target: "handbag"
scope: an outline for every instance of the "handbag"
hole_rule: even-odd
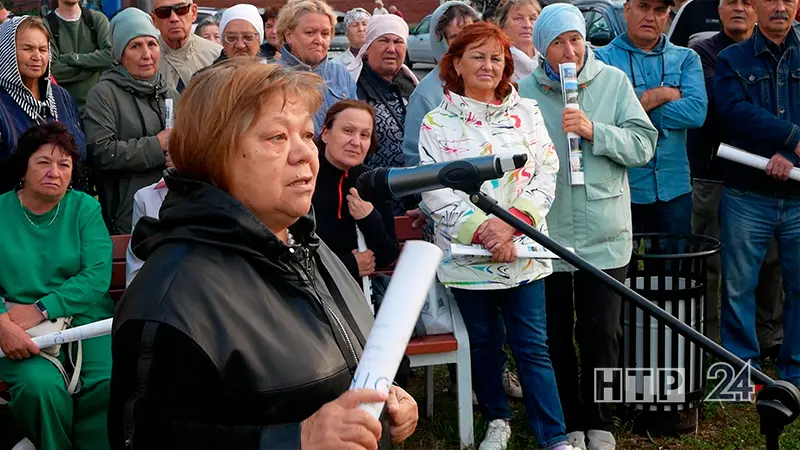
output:
[[[70,364],[73,369],[71,375],[57,357],[60,355],[61,343],[47,348],[41,349],[39,355],[54,364],[61,374],[64,380],[67,390],[70,395],[75,394],[79,389],[79,383],[82,364],[82,346],[81,341],[77,341],[77,355],[74,361],[72,355],[72,343],[67,344],[67,353]],[[25,330],[28,335],[33,338],[62,331],[66,329],[71,325],[72,317],[62,317],[43,321],[35,326]],[[5,307],[9,311],[15,307],[24,304],[4,300]]]

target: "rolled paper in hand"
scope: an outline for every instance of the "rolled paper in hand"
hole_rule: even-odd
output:
[[[577,78],[577,67],[575,63],[561,63],[559,66],[560,77],[565,108],[579,109],[579,96]],[[581,140],[580,136],[573,132],[566,133],[569,155],[569,179],[571,185],[584,185],[584,174],[583,157],[581,149]]]
[[[766,170],[769,159],[723,143],[719,147],[717,153],[718,157],[742,164],[754,168],[762,170]],[[796,181],[800,181],[800,169],[795,167],[789,172],[789,179]]]
[[[103,320],[53,333],[48,334],[36,337],[31,339],[39,349],[50,347],[61,344],[84,340],[109,334],[111,334],[113,318]],[[0,358],[6,356],[0,349]]]
[[[372,294],[371,281],[369,276],[362,276],[362,288],[367,302],[374,315],[374,304],[372,300]],[[359,227],[356,225],[358,251],[361,252],[368,250],[365,240],[365,238]]]
[[[408,241],[404,246],[378,313],[367,339],[363,354],[356,370],[350,389],[368,388],[388,393],[415,326],[436,274],[436,270],[442,257],[442,251],[435,245],[422,241]],[[380,416],[384,403],[363,404],[359,406],[376,418]]]
[[[169,129],[173,128],[174,120],[174,108],[173,99],[165,99],[164,120],[165,118],[165,128]]]

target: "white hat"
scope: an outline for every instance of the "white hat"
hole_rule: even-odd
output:
[[[224,11],[219,26],[221,35],[229,23],[234,20],[244,20],[250,23],[256,30],[259,36],[259,43],[263,42],[264,38],[264,25],[263,20],[256,7],[250,4],[238,4],[229,8]]]

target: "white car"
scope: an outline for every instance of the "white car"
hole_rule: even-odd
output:
[[[225,8],[221,9],[206,7],[198,7],[197,18],[193,23],[191,28],[191,32],[194,33],[198,24],[208,17],[216,17],[217,21],[219,21],[223,12]]]
[[[430,33],[431,15],[427,15],[411,32],[408,41],[406,57],[406,65],[410,68],[417,63],[437,64],[432,54],[430,38]]]

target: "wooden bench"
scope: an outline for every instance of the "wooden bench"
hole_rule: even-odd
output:
[[[464,322],[455,301],[450,301],[451,316],[454,329],[453,334],[427,336],[411,339],[406,351],[411,363],[411,367],[425,367],[426,379],[426,417],[433,417],[434,391],[433,366],[445,364],[456,364],[457,370],[457,383],[458,391],[457,396],[459,427],[459,434],[462,448],[470,448],[474,445],[472,392],[470,352],[468,336]],[[395,227],[398,240],[402,245],[405,241],[414,240],[423,240],[422,230],[412,226],[412,219],[406,216],[395,217]]]

